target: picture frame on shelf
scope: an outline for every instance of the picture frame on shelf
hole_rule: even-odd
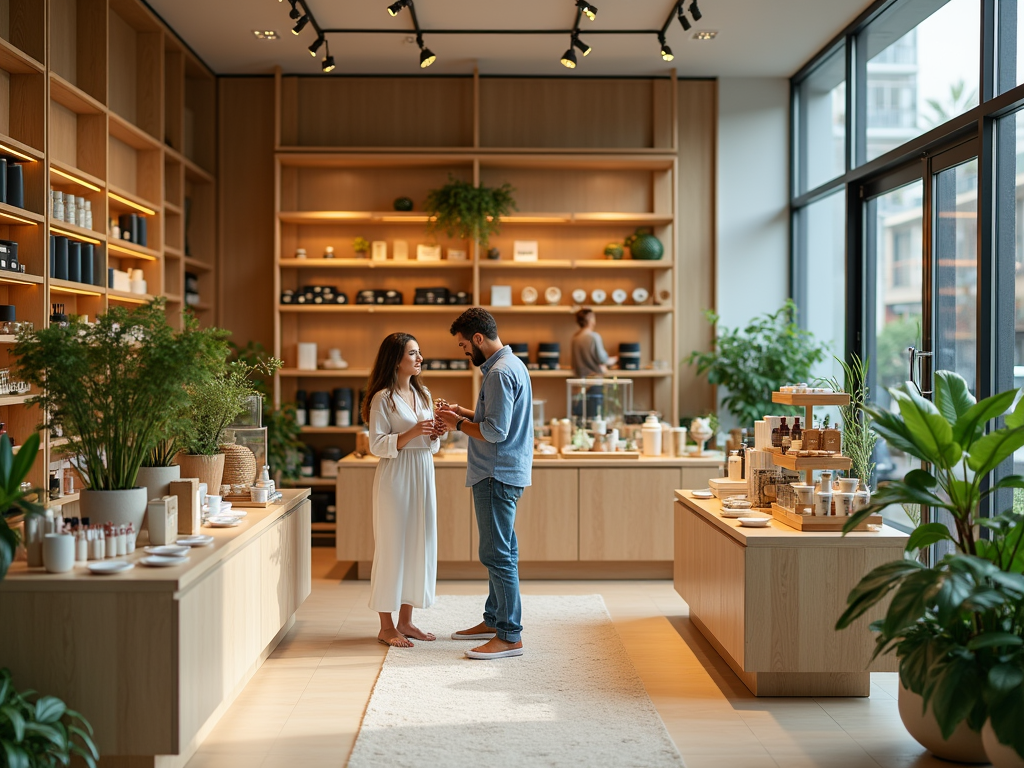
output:
[[[418,261],[437,262],[441,261],[441,245],[433,245],[417,244],[416,259]]]
[[[493,285],[491,288],[491,305],[497,307],[512,307],[512,287],[509,285]]]
[[[387,241],[372,241],[371,246],[371,260],[375,262],[380,262],[387,261],[388,257]]]
[[[513,247],[513,261],[518,262],[534,262],[538,261],[539,253],[539,245],[538,241],[523,241],[515,240]]]
[[[447,261],[468,261],[468,254],[466,250],[449,248],[447,251]]]

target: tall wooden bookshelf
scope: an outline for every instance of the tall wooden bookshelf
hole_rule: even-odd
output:
[[[215,233],[215,77],[144,4],[135,0],[9,0],[0,3],[0,154],[22,158],[25,178],[25,209],[0,204],[0,239],[17,241],[25,274],[0,272],[0,303],[15,304],[18,318],[45,327],[54,303],[64,304],[66,313],[95,317],[115,305],[128,306],[167,296],[169,318],[178,318],[185,303],[185,272],[197,273],[201,300],[193,309],[204,324],[215,323],[216,238]],[[56,279],[49,274],[49,234],[94,245],[94,279],[90,284]],[[20,445],[37,426],[41,416],[25,403],[32,395],[0,398],[0,418]],[[83,197],[92,203],[91,230],[52,218],[50,188]],[[126,212],[146,216],[147,247],[114,238],[108,223]],[[142,269],[147,285],[146,295],[108,289],[107,268]],[[43,485],[64,441],[44,437],[40,458],[30,480]],[[14,337],[0,337],[8,357]],[[187,237],[185,208],[191,211]]]

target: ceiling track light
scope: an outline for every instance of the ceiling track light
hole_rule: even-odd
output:
[[[578,35],[574,34],[572,37],[572,45],[581,51],[584,57],[588,55],[592,50],[591,46],[588,45],[584,42],[579,39]]]
[[[659,40],[661,47],[660,52],[664,61],[669,62],[674,59],[674,55],[665,38],[663,35],[659,35]]]
[[[294,20],[298,20],[302,14],[301,13],[296,6],[297,0],[289,0],[291,7],[291,9],[289,13],[289,17]]]
[[[420,68],[426,68],[432,65],[436,59],[436,55],[428,48],[424,44],[422,34],[417,31],[416,40],[421,52],[420,55]]]
[[[328,42],[325,52],[325,58],[322,63],[322,69],[323,73],[328,73],[334,70],[336,66],[334,58],[330,53]]]
[[[595,20],[598,8],[586,0],[577,0],[576,5],[578,9],[592,21]]]
[[[689,31],[692,27],[690,21],[686,18],[683,6],[681,2],[678,8],[678,18],[679,22],[685,31]]]
[[[577,65],[577,60],[575,52],[573,49],[575,41],[575,35],[573,35],[571,39],[570,45],[566,52],[563,55],[560,61],[562,65],[569,69],[574,69]]]
[[[310,18],[304,13],[293,28],[291,32],[295,35],[299,35],[308,22]]]
[[[411,0],[397,0],[387,7],[387,11],[390,16],[394,17],[404,8],[409,6]]]
[[[697,4],[696,0],[692,0],[692,1],[689,7],[689,11],[691,16],[695,22],[701,20],[702,16]]]
[[[308,48],[311,56],[315,58],[317,54],[318,49],[324,44],[325,40],[324,36],[321,34],[319,34],[316,40]]]

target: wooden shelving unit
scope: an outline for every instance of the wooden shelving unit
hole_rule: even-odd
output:
[[[188,51],[169,29],[139,0],[12,0],[0,4],[0,77],[8,86],[0,91],[0,153],[22,162],[25,180],[25,208],[0,203],[0,238],[16,241],[26,274],[0,272],[0,303],[15,304],[18,318],[45,327],[53,303],[62,303],[69,314],[99,315],[114,305],[128,306],[168,295],[168,318],[177,318],[184,305],[185,200],[191,193],[186,184],[186,164],[209,212],[196,216],[195,251],[206,266],[206,309],[198,313],[205,325],[215,322],[216,240],[213,213],[215,194],[215,111],[209,97],[215,87],[214,75]],[[49,273],[49,237],[52,233],[94,246],[93,283],[58,280]],[[0,418],[19,445],[36,427],[42,417],[27,401],[31,396],[0,397]],[[50,189],[83,197],[91,203],[92,229],[51,218]],[[146,217],[148,246],[113,238],[109,220],[130,212]],[[107,269],[141,269],[148,284],[146,295],[108,290]],[[62,441],[43,436],[42,451],[29,479],[42,487]],[[77,495],[61,497],[60,505],[76,502]],[[0,338],[8,348],[7,356],[14,338]]]
[[[293,402],[297,392],[349,387],[355,391],[353,420],[359,409],[359,396],[381,340],[389,333],[405,330],[416,335],[425,358],[462,359],[448,329],[464,306],[412,304],[416,287],[442,287],[471,294],[471,303],[495,313],[504,343],[528,343],[535,363],[539,342],[559,342],[563,368],[571,364],[571,340],[576,328],[572,291],[604,289],[609,299],[594,308],[609,355],[616,355],[620,343],[641,342],[643,370],[612,372],[634,380],[634,408],[659,410],[672,423],[679,421],[676,328],[678,158],[671,138],[678,122],[674,97],[649,117],[658,138],[650,149],[606,151],[543,146],[502,150],[510,144],[487,143],[502,133],[476,95],[484,81],[430,83],[439,93],[464,89],[473,114],[455,115],[419,146],[400,146],[385,139],[376,147],[346,137],[352,126],[337,126],[338,149],[304,139],[306,129],[293,113],[306,82],[278,75],[274,294],[311,285],[330,285],[347,296],[349,304],[276,304],[273,351],[287,366],[275,376],[275,403]],[[502,220],[501,232],[490,240],[502,257],[492,261],[477,243],[429,234],[423,207],[428,191],[445,183],[450,176],[482,186],[513,185],[519,211]],[[433,396],[468,405],[475,402],[481,382],[476,368],[466,371],[423,371]],[[621,242],[638,227],[650,227],[665,247],[660,261],[612,260],[603,255],[608,242]],[[565,416],[565,370],[531,371],[535,399],[546,401],[546,418]],[[321,361],[336,346],[352,367],[343,371],[300,371],[296,369],[299,342],[316,342]],[[354,446],[349,427],[303,431],[310,444]],[[358,291],[371,288],[402,292],[402,305],[357,305]],[[388,261],[357,257],[351,244],[355,237],[387,242]],[[559,287],[562,297],[558,305],[524,304],[520,295],[530,285],[543,297],[547,287]],[[538,241],[538,261],[513,262],[513,242],[519,240]],[[651,298],[641,304],[612,304],[611,293],[620,287],[629,295],[642,286]],[[492,286],[511,286],[513,306],[490,306]],[[442,261],[416,261],[419,244],[441,245]],[[389,211],[398,196],[413,199],[413,212]],[[411,260],[393,261],[395,241],[405,241]],[[448,260],[449,250],[465,252],[466,259]],[[335,258],[321,257],[331,245]],[[295,258],[298,247],[306,250],[305,258]],[[467,133],[457,126],[477,126]],[[676,84],[665,80],[666,93]]]

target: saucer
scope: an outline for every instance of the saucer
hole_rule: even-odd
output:
[[[546,289],[544,294],[546,302],[550,305],[556,305],[560,302],[562,294],[560,289],[554,285]]]
[[[643,304],[649,297],[649,293],[644,287],[636,287],[632,293],[632,298],[635,304]]]
[[[602,304],[606,300],[607,296],[606,292],[602,289],[594,289],[591,293],[591,297],[592,301],[596,304]]]
[[[741,526],[760,528],[768,527],[772,519],[771,517],[741,517],[737,519]]]
[[[185,545],[161,545],[159,546],[148,546],[143,549],[147,554],[168,557],[180,557],[188,555],[189,547]]]
[[[197,547],[208,546],[214,542],[214,537],[209,535],[199,534],[200,535],[195,535],[178,538],[176,544],[189,547]]]
[[[190,559],[187,556],[183,557],[166,557],[155,555],[151,555],[139,560],[141,564],[152,567],[171,567],[181,565],[185,563]]]
[[[526,286],[521,293],[521,299],[524,304],[531,305],[535,304],[538,299],[538,294],[537,289],[531,286]]]
[[[240,518],[234,516],[222,515],[208,517],[204,525],[211,527],[236,527],[241,523]]]
[[[86,566],[91,573],[99,575],[108,575],[124,572],[134,568],[134,563],[123,561],[97,561],[95,562],[89,562]]]
[[[710,489],[701,489],[697,490],[691,491],[691,495],[695,498],[700,499],[710,499],[714,497]]]

